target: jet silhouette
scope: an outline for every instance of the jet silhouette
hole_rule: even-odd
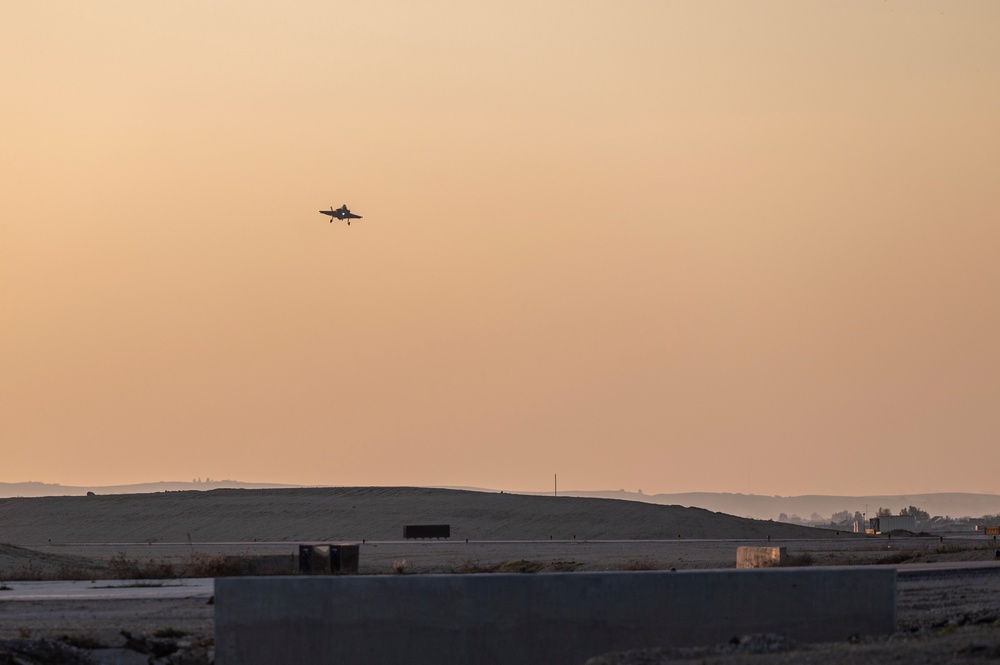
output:
[[[341,208],[335,209],[331,206],[330,211],[321,210],[320,212],[331,217],[330,222],[332,222],[334,217],[341,220],[347,220],[348,225],[350,225],[350,219],[361,219],[362,217],[351,212],[345,203]]]

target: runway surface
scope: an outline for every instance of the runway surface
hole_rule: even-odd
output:
[[[16,581],[4,583],[5,589],[0,590],[0,601],[53,601],[76,600],[137,600],[203,598],[207,600],[214,592],[214,578],[201,578],[200,579],[146,580],[55,581]]]

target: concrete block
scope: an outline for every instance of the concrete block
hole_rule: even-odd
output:
[[[747,568],[763,568],[787,565],[787,551],[786,547],[762,547],[740,546],[737,547],[736,568],[740,569]]]
[[[215,581],[216,662],[220,665],[251,665],[283,662],[433,665],[476,663],[480,665],[577,665],[603,652],[653,646],[689,646],[719,643],[747,633],[777,633],[801,642],[841,640],[856,634],[887,634],[895,631],[896,574],[894,568],[846,567],[664,572],[660,571],[589,573],[220,578]]]

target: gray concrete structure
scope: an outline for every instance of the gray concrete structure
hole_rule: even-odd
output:
[[[366,663],[420,665],[466,664],[579,665],[589,657],[609,651],[652,646],[688,646],[723,642],[734,636],[753,633],[778,633],[799,641],[842,640],[854,634],[886,634],[895,631],[896,570],[883,568],[854,567],[652,572],[249,578],[219,578],[215,585],[216,661],[219,665],[289,663]]]

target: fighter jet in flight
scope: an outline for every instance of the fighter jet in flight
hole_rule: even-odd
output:
[[[323,210],[319,211],[323,214],[331,216],[330,222],[332,222],[334,217],[341,220],[347,220],[348,225],[350,225],[350,219],[361,219],[362,217],[351,212],[345,203],[341,208],[335,209],[331,206],[330,210],[328,211]]]

